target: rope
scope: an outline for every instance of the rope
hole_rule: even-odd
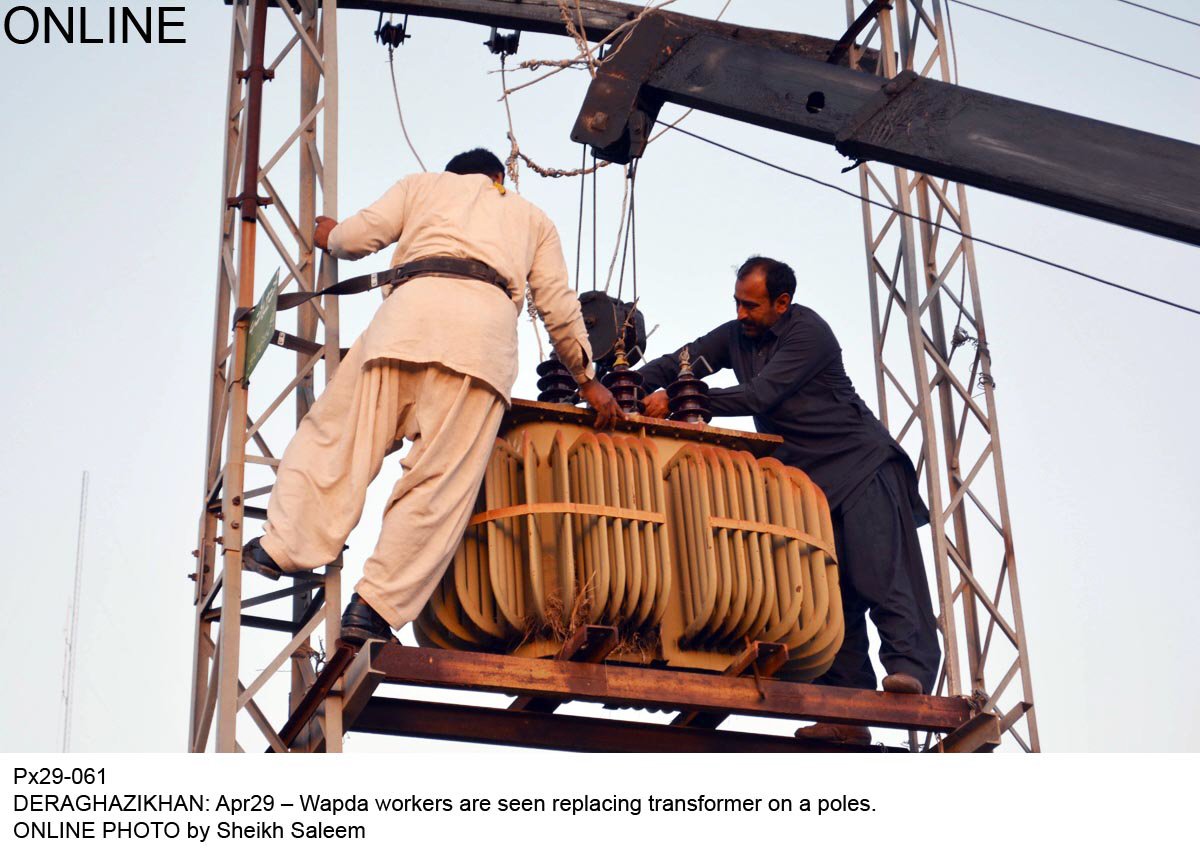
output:
[[[736,155],[776,170],[813,183],[874,206],[907,218],[943,229],[973,242],[991,247],[1059,270],[1077,275],[1083,278],[1193,314],[1200,316],[1200,310],[1084,272],[1075,268],[1028,253],[1005,245],[964,233],[948,225],[936,223],[918,215],[903,212],[883,203],[803,173],[785,167],[680,128],[674,128],[676,132],[686,135]]]
[[[423,172],[428,171],[416,150],[409,136],[403,115],[398,90],[393,58],[394,50],[390,45],[388,48],[388,61],[391,80],[397,112],[402,132],[409,149],[420,166]]]
[[[620,34],[637,25],[647,15],[675,2],[677,0],[664,0],[656,6],[647,5],[637,16],[616,28],[601,40],[597,42],[594,49],[589,47],[588,51],[579,53],[574,59],[578,62],[584,61],[586,56],[593,50],[598,50],[609,43]],[[541,76],[508,90],[508,94],[512,94],[559,73],[567,67],[573,67],[573,63],[562,61],[562,64]],[[615,51],[604,59],[610,59],[618,52]],[[544,64],[558,64],[558,62],[553,63],[545,62]]]

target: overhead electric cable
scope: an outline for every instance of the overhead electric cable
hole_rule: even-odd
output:
[[[964,0],[949,0],[958,5],[991,15],[1044,32],[1146,64],[1182,75],[1193,79],[1200,80],[1200,75],[1167,65],[1111,47],[1093,42],[1056,30],[1052,29],[1012,16],[1001,13],[991,9],[975,5]]]
[[[1077,276],[1196,315],[1200,315],[1200,309],[1185,305],[1099,277],[1072,267],[985,239],[970,235],[945,224],[941,224],[915,214],[907,213],[834,184],[788,168],[675,126],[674,131],[699,140],[728,152],[776,170],[836,191],[842,194],[910,219],[943,229],[973,242],[991,247]]]
[[[1191,20],[1168,12],[1128,0],[1117,0],[1115,1],[1130,6],[1180,22],[1194,26],[1200,27],[1200,21]]]

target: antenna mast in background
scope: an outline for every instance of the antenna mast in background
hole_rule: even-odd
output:
[[[65,651],[63,674],[63,719],[62,752],[69,752],[71,730],[73,687],[76,658],[76,649],[79,618],[87,501],[89,478],[88,472],[84,470],[82,478],[73,591],[69,607],[69,628]]]

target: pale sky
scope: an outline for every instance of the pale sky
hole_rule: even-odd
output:
[[[0,618],[13,686],[0,714],[3,750],[57,750],[61,739],[61,670],[72,580],[81,471],[91,471],[73,741],[76,750],[173,751],[185,748],[193,620],[189,574],[201,502],[229,35],[229,10],[210,1],[187,6],[184,46],[0,44],[4,125],[0,273],[8,299],[0,318],[7,357],[0,508],[7,553]],[[1194,603],[1200,595],[1194,346],[1200,319],[980,246],[977,256],[991,347],[1017,556],[1043,747],[1055,751],[1197,750]],[[800,282],[797,297],[831,322],[860,395],[875,407],[860,206],[851,199],[728,156],[687,137],[669,133],[647,152],[638,181],[640,292],[656,355],[730,318],[733,270],[748,254],[771,254],[794,265]],[[962,85],[1200,143],[1200,82],[956,7],[952,8]],[[505,126],[496,61],[480,44],[489,32],[479,25],[412,19],[412,39],[395,54],[406,120],[417,150],[433,169],[462,149],[484,145],[505,156]],[[1195,306],[1197,249],[986,192],[969,192],[975,234]],[[344,11],[340,17],[341,101],[340,214],[365,206],[416,165],[400,137],[383,48],[372,42],[375,14]],[[1199,74],[1200,30],[1107,0],[987,0],[985,5]],[[582,72],[568,72],[513,97],[514,121],[523,149],[542,164],[573,168],[580,150],[567,139],[587,83]],[[695,113],[685,127],[801,171],[857,190],[837,152],[818,144]],[[845,28],[841,0],[733,0],[727,21],[835,37]],[[540,179],[525,170],[520,191],[555,219],[573,268],[579,183]],[[264,151],[273,150],[297,118],[296,77],[287,64],[269,85]],[[398,464],[388,460],[347,556],[346,585],[357,579]],[[620,177],[601,173],[600,266],[606,268],[619,212]],[[525,34],[517,60],[566,56],[569,41]],[[370,321],[374,296],[342,303],[346,342]],[[525,322],[518,396],[534,396],[536,345]],[[347,749],[444,748],[352,736]],[[680,0],[672,8],[711,17],[722,0]],[[385,257],[342,265],[342,276],[384,268]],[[1152,5],[1195,18],[1194,2],[1155,0]],[[277,50],[287,23],[272,11],[267,36]],[[265,253],[257,274],[260,292],[274,267]],[[261,370],[287,368],[277,351]]]

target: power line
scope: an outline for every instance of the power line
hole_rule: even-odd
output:
[[[1161,63],[1114,48],[1083,39],[1060,31],[1051,29],[1025,20],[1005,14],[961,0],[950,0],[950,2],[978,11],[1076,42],[1162,69],[1176,73],[1200,81],[1200,75]]]
[[[1200,27],[1200,22],[1178,16],[1168,12],[1128,0],[1115,0],[1117,2],[1168,18],[1193,26]]]
[[[1200,316],[1200,310],[1084,272],[1075,268],[1053,261],[995,242],[967,234],[948,225],[930,220],[915,214],[907,213],[839,186],[758,157],[676,126],[674,131],[707,143],[728,152],[784,173],[797,177],[882,209],[950,232],[973,242],[984,245],[1063,271],[1071,273],[1092,281],[1190,313]]]

